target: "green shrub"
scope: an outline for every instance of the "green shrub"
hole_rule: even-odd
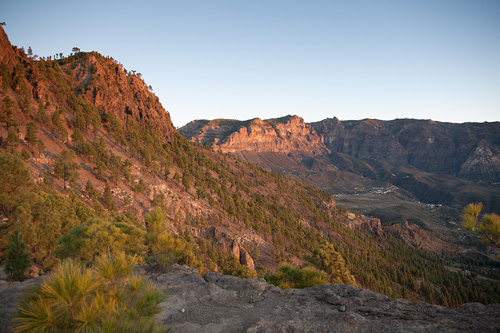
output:
[[[237,257],[232,254],[226,255],[221,255],[218,261],[219,266],[223,274],[227,275],[236,276],[242,278],[251,278],[256,277],[255,272],[248,267],[241,264]]]
[[[293,288],[305,288],[328,283],[330,279],[329,275],[325,272],[312,266],[307,266],[301,269],[292,266],[288,264],[285,264],[280,266],[274,274],[266,275],[265,278],[267,282],[277,286],[282,289]]]
[[[123,252],[134,255],[141,255],[145,251],[144,240],[144,231],[128,221],[117,222],[113,222],[100,218],[90,218],[87,223],[80,224],[70,229],[68,234],[60,238],[56,250],[58,257],[63,258],[71,257],[76,258],[85,262],[90,262],[96,259],[100,254],[110,252],[110,253]]]
[[[187,265],[191,267],[196,268],[200,271],[203,269],[203,263],[195,253],[195,249],[189,242],[182,238],[167,232],[168,222],[166,215],[159,207],[153,207],[149,213],[144,216],[147,230],[146,241],[150,256],[146,259],[147,263],[152,265],[157,269],[164,272],[167,268],[176,263]]]
[[[154,315],[160,311],[159,303],[164,299],[153,283],[146,281],[145,277],[132,273],[134,267],[138,260],[138,257],[128,257],[122,253],[114,256],[107,254],[99,257],[92,268],[86,268],[77,261],[70,259],[64,261],[56,267],[52,274],[48,276],[34,292],[30,293],[24,302],[20,305],[18,314],[14,320],[14,331],[19,332],[43,332],[56,331],[89,332],[156,332],[160,329],[154,321]]]

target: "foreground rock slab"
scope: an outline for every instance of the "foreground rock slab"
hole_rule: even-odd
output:
[[[484,305],[477,303],[467,304],[456,310],[429,304],[410,302],[399,299],[392,299],[380,294],[346,285],[324,285],[300,290],[294,289],[283,290],[268,284],[262,279],[241,279],[216,273],[208,273],[202,277],[198,276],[195,270],[184,266],[174,266],[168,273],[152,275],[151,279],[157,282],[168,297],[167,301],[161,304],[163,309],[157,318],[170,328],[169,332],[459,332],[500,332],[500,304]]]
[[[262,279],[242,279],[211,272],[202,277],[198,275],[196,270],[185,266],[174,265],[168,272],[149,274],[150,279],[156,282],[168,299],[161,304],[162,310],[157,316],[157,320],[169,327],[169,332],[225,332],[369,332],[500,332],[500,304],[484,305],[477,303],[466,304],[459,309],[451,309],[425,303],[393,299],[369,290],[360,289],[347,285],[324,285],[300,290],[294,289],[282,290],[267,283]],[[0,284],[0,332],[11,332],[10,323],[24,292],[43,280],[38,278],[15,284]]]

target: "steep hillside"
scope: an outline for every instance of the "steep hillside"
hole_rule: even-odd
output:
[[[242,159],[256,163],[269,170],[301,179],[334,195],[336,202],[353,210],[380,218],[385,225],[389,225],[408,222],[429,231],[437,240],[416,241],[420,244],[429,242],[428,249],[443,241],[450,247],[458,245],[467,247],[476,243],[475,239],[466,236],[460,227],[459,216],[463,207],[471,202],[483,202],[487,211],[500,212],[500,189],[496,181],[498,165],[498,137],[494,131],[500,127],[499,123],[487,124],[446,124],[429,121],[409,120],[398,120],[390,122],[371,120],[342,122],[335,118],[312,124],[304,123],[300,117],[289,116],[277,119],[244,121],[206,120],[194,121],[179,129],[186,138],[224,152],[231,152]],[[253,133],[259,133],[276,123],[282,123],[289,135],[285,139],[289,140],[288,144],[282,144],[283,137],[276,131],[265,130],[267,146],[257,145]],[[418,168],[411,164],[416,164],[426,169],[440,171],[435,173]],[[226,124],[223,132],[219,130],[219,124]],[[283,147],[296,146],[295,151]],[[398,231],[409,230],[395,227]],[[400,239],[407,239],[405,234]]]
[[[11,46],[2,29],[2,90],[2,150],[22,155],[40,194],[28,182],[24,190],[36,198],[28,200],[21,194],[13,200],[3,196],[3,213],[7,221],[1,243],[3,249],[7,248],[8,234],[17,227],[13,222],[17,218],[24,219],[25,237],[35,253],[35,263],[42,269],[49,269],[56,258],[57,241],[90,216],[103,216],[109,219],[132,219],[143,228],[148,227],[143,217],[154,206],[160,206],[166,215],[171,232],[192,242],[193,249],[203,260],[188,259],[203,271],[210,269],[234,273],[243,266],[250,269],[250,274],[275,269],[280,262],[289,261],[301,264],[327,234],[324,230],[346,214],[336,210],[334,200],[325,193],[299,182],[269,173],[254,165],[191,144],[176,133],[166,112],[139,76],[125,70],[114,60],[96,53],[78,53],[59,60],[43,59],[36,61],[28,57],[18,48]],[[48,235],[46,241],[38,240],[39,228],[29,229],[36,219],[44,220],[30,200],[38,200],[39,196],[61,201],[60,206],[68,205],[77,212],[76,216],[65,217]],[[12,155],[4,154],[2,162],[7,166],[18,163]],[[28,206],[29,216],[21,215],[21,205]],[[89,212],[78,205],[79,199],[90,206]],[[227,255],[235,255],[237,262],[227,259]],[[59,198],[53,189],[65,195]],[[65,150],[76,153],[72,158]],[[61,160],[63,172],[58,171]],[[308,221],[317,221],[314,226]]]
[[[357,284],[391,296],[430,301],[455,307],[467,301],[497,302],[497,284],[448,271],[443,259],[420,249],[416,243],[409,246],[382,228],[379,220],[352,213],[338,206],[330,194],[295,179],[272,173],[254,164],[188,141],[176,132],[166,112],[138,74],[127,71],[111,58],[95,53],[79,52],[66,58],[36,60],[26,56],[22,50],[12,46],[1,29],[1,92],[2,106],[0,172],[0,202],[2,217],[0,248],[4,262],[10,235],[16,230],[21,232],[33,259],[34,267],[46,273],[58,260],[69,256],[90,262],[102,251],[121,251],[139,255],[159,270],[175,261],[197,267],[200,272],[213,271],[242,276],[256,276],[274,272],[281,263],[290,263],[298,267],[315,264],[310,260],[322,244],[331,244],[330,254],[345,274],[353,273]],[[249,123],[262,148],[277,147],[288,150],[291,157],[300,147],[305,153],[300,158],[312,168],[332,168],[322,156],[329,153],[313,129],[298,118],[291,117],[267,122],[262,132],[258,120]],[[333,275],[314,267],[324,282],[333,281]]]

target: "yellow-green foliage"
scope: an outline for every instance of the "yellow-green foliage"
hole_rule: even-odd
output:
[[[173,234],[166,233],[158,235],[155,242],[150,242],[151,257],[150,258],[151,262],[165,267],[169,266],[177,262],[179,258],[186,249],[187,243],[182,239],[175,237]]]
[[[483,207],[483,203],[471,203],[464,207],[463,212],[461,216],[463,226],[467,229],[470,230],[474,230],[478,222],[478,217]]]
[[[483,240],[489,242],[496,247],[500,247],[500,216],[494,213],[488,213],[490,214],[485,214],[481,220],[480,230],[483,234]]]
[[[34,185],[31,179],[29,171],[26,167],[24,162],[20,158],[14,154],[8,153],[0,153],[0,209],[5,213],[12,211],[26,193],[33,189]]]
[[[72,228],[78,225],[82,222],[81,218],[78,214],[76,204],[68,197],[63,196],[55,192],[48,192],[41,191],[37,192],[26,193],[21,203],[17,206],[12,219],[9,219],[9,227],[20,231],[36,263],[47,269],[51,268],[57,261],[53,253],[58,239],[64,235]]]
[[[345,266],[345,262],[341,255],[338,253],[330,242],[324,241],[320,245],[313,253],[310,262],[318,268],[326,272],[330,277],[330,283],[341,284],[348,284],[355,285],[355,281],[354,277]]]
[[[483,207],[483,203],[471,203],[464,207],[461,217],[464,228],[472,231],[481,237],[483,241],[500,249],[500,216],[494,213],[486,214],[479,220],[479,216]]]
[[[144,239],[145,232],[129,221],[113,222],[104,219],[96,218],[91,218],[87,223],[81,224],[71,229],[68,235],[64,236],[60,239],[57,251],[58,255],[62,258],[70,257],[77,258],[83,261],[92,261],[98,256],[103,253],[110,252],[110,253],[123,252],[130,254],[142,255],[145,252]]]
[[[300,269],[288,264],[281,265],[274,274],[270,274],[265,277],[267,281],[283,289],[288,288],[304,288],[316,285],[332,283],[337,284],[350,284],[355,285],[355,280],[353,276],[345,266],[344,258],[336,251],[330,242],[324,241],[320,245],[313,253],[309,262],[311,263]]]
[[[256,273],[246,266],[242,265],[239,261],[237,257],[231,254],[226,255],[220,255],[218,262],[223,274],[240,277],[241,278],[249,278],[256,277]]]
[[[179,257],[177,263],[182,265],[186,265],[197,269],[200,274],[204,271],[205,271],[205,263],[203,258],[197,250],[191,243],[187,242],[187,244],[183,251]]]
[[[282,289],[293,288],[305,288],[317,285],[329,283],[330,279],[327,273],[311,266],[307,266],[301,269],[287,264],[285,264],[280,266],[274,274],[268,275],[265,277],[268,282],[277,286]]]
[[[53,331],[76,332],[155,332],[159,330],[154,321],[154,314],[158,313],[160,309],[158,305],[164,299],[154,285],[142,276],[132,273],[134,267],[138,261],[138,257],[131,257],[121,253],[114,256],[106,254],[98,258],[94,266],[89,269],[73,259],[67,259],[57,266],[51,275],[44,280],[38,288],[28,295],[27,299],[20,305],[18,315],[14,320],[16,332],[46,332]]]
[[[181,238],[167,232],[168,221],[163,211],[159,208],[155,207],[147,214],[144,217],[146,223],[147,231],[146,241],[150,256],[149,255],[148,262],[157,266],[161,269],[165,269],[169,266],[175,263],[184,264],[202,271],[203,263],[198,256],[195,255],[195,250],[192,244]]]
[[[167,230],[168,225],[168,221],[166,216],[164,212],[158,207],[153,207],[148,214],[144,215],[144,219],[146,224],[146,227],[148,232],[148,236],[150,236],[157,240],[160,235],[164,234]]]

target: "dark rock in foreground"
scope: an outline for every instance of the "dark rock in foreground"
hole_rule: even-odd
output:
[[[30,290],[35,287],[42,281],[43,277],[38,277],[27,280],[21,283],[15,282],[8,283],[3,280],[0,280],[0,332],[11,332],[10,328],[11,324],[11,320],[13,316],[17,313],[17,307],[23,299],[25,294]]]
[[[424,303],[416,303],[398,299],[392,299],[380,294],[346,285],[324,285],[300,290],[294,289],[283,290],[268,284],[262,279],[241,279],[216,273],[208,273],[203,277],[199,277],[193,269],[183,266],[175,266],[166,274],[154,275],[150,278],[156,281],[167,295],[168,299],[163,305],[163,310],[158,319],[170,327],[170,332],[458,332],[500,332],[500,305],[467,304],[457,310]]]
[[[294,289],[282,290],[267,283],[262,279],[241,279],[216,273],[208,273],[203,277],[198,276],[195,269],[184,266],[175,265],[167,273],[150,275],[151,280],[155,281],[167,296],[157,319],[170,328],[169,332],[459,332],[500,332],[500,304],[484,306],[478,303],[466,304],[457,310],[424,303],[416,303],[398,299],[392,299],[380,294],[346,285],[324,285],[300,290]],[[0,332],[9,332],[8,325],[24,290],[40,281],[34,279],[8,287],[0,286]]]

